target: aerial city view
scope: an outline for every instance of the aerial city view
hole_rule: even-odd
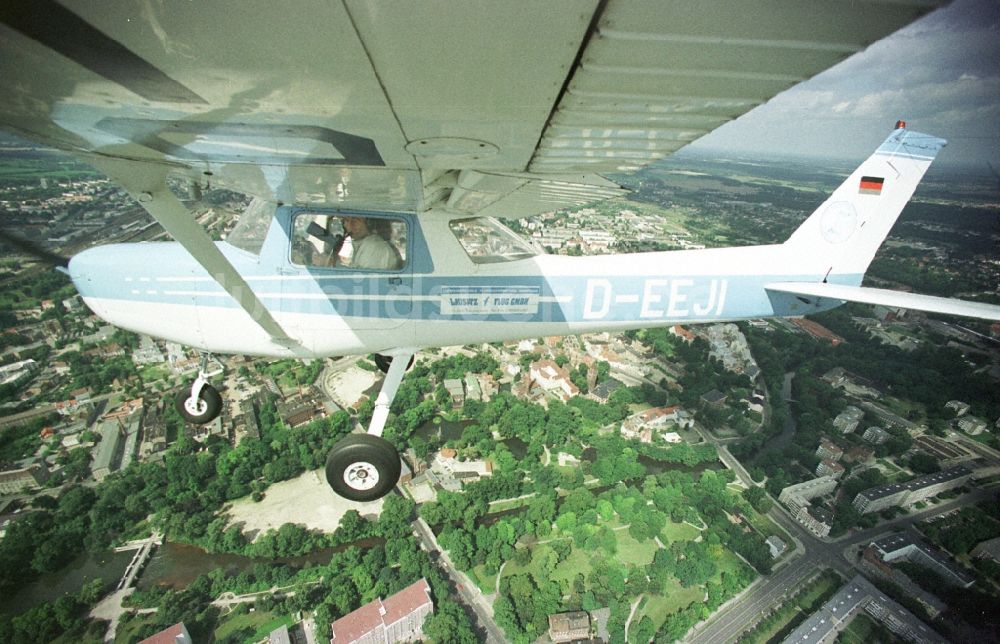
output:
[[[611,643],[774,644],[1000,642],[1000,72],[997,67],[1000,6],[991,0],[871,4],[786,2],[698,3],[594,2],[423,4],[420,12],[383,11],[379,2],[306,3],[295,13],[263,0],[193,4],[43,1],[35,8],[0,9],[0,421],[0,641],[20,643]]]

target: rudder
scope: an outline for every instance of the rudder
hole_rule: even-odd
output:
[[[897,127],[880,147],[849,176],[834,192],[785,242],[784,247],[793,254],[796,262],[806,262],[812,272],[824,275],[824,281],[860,284],[863,275],[929,166],[946,141],[933,136],[907,130],[904,122],[898,122]]]

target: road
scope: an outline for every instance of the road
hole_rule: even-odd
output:
[[[720,642],[733,642],[744,632],[769,613],[823,568],[829,568],[848,578],[856,574],[854,553],[858,546],[865,545],[884,533],[909,529],[926,518],[943,514],[991,498],[994,494],[988,490],[975,489],[963,496],[920,511],[881,522],[876,527],[849,533],[838,538],[818,538],[798,524],[781,504],[776,503],[768,515],[788,532],[799,546],[792,559],[766,577],[759,578],[739,595],[725,604],[705,622],[699,624],[687,634],[685,641],[694,644],[716,644]],[[708,432],[700,432],[702,436],[716,445],[721,459],[744,483],[753,484],[742,465]],[[786,374],[783,390],[784,399],[790,400],[792,374]],[[795,429],[786,425],[782,436],[789,440]]]
[[[684,640],[693,644],[716,644],[720,642],[732,642],[761,618],[771,612],[789,593],[793,593],[822,568],[831,568],[848,579],[857,573],[854,557],[847,557],[859,546],[868,544],[881,534],[908,529],[918,522],[932,516],[942,515],[989,498],[993,495],[988,491],[976,489],[970,493],[928,509],[882,522],[876,527],[848,534],[837,539],[819,539],[804,529],[781,508],[776,505],[769,515],[803,545],[804,552],[769,576],[760,578],[740,595],[722,607],[706,622],[696,626]]]
[[[487,636],[485,641],[489,644],[503,644],[507,641],[502,631],[493,620],[492,613],[492,607],[478,588],[467,576],[456,568],[444,550],[439,547],[430,527],[422,518],[418,518],[412,525],[415,533],[421,540],[424,546],[429,552],[439,552],[438,562],[448,575],[455,587],[464,604],[473,610],[480,632],[485,632]]]
[[[47,404],[26,411],[0,417],[0,428],[16,425],[49,414],[58,412],[55,404]],[[94,403],[110,399],[116,393],[107,393],[91,397],[90,402]]]
[[[739,596],[722,607],[706,622],[698,625],[689,633],[685,641],[700,644],[718,644],[722,642],[732,642],[752,624],[768,613],[788,596],[790,590],[793,594],[808,577],[819,572],[807,557],[800,557],[765,578],[760,578]]]

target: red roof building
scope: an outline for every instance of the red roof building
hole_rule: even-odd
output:
[[[428,583],[422,578],[410,586],[383,600],[377,599],[334,622],[331,627],[331,644],[385,644],[410,640],[423,635],[422,628],[425,616],[433,612],[433,604]]]
[[[192,640],[183,622],[169,627],[150,637],[140,642],[140,644],[192,644]]]
[[[825,340],[830,342],[832,346],[836,346],[844,342],[844,339],[818,323],[804,318],[794,318],[789,320],[793,324],[815,338]]]
[[[680,325],[676,325],[670,328],[670,333],[675,336],[679,337],[686,342],[689,343],[693,342],[696,336],[691,332]]]

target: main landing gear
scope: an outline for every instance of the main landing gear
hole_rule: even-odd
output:
[[[190,423],[201,425],[209,423],[220,415],[222,407],[222,398],[217,389],[207,382],[209,378],[220,373],[222,369],[209,373],[208,366],[210,357],[209,353],[202,353],[200,358],[199,371],[189,390],[181,389],[175,399],[175,407],[184,420]]]
[[[337,494],[349,500],[361,502],[374,501],[384,496],[395,487],[400,475],[401,467],[399,453],[393,445],[381,437],[391,404],[397,392],[405,371],[412,364],[414,350],[396,352],[387,363],[386,375],[376,401],[374,412],[366,434],[352,434],[339,441],[329,453],[326,465],[326,475],[328,483]]]

